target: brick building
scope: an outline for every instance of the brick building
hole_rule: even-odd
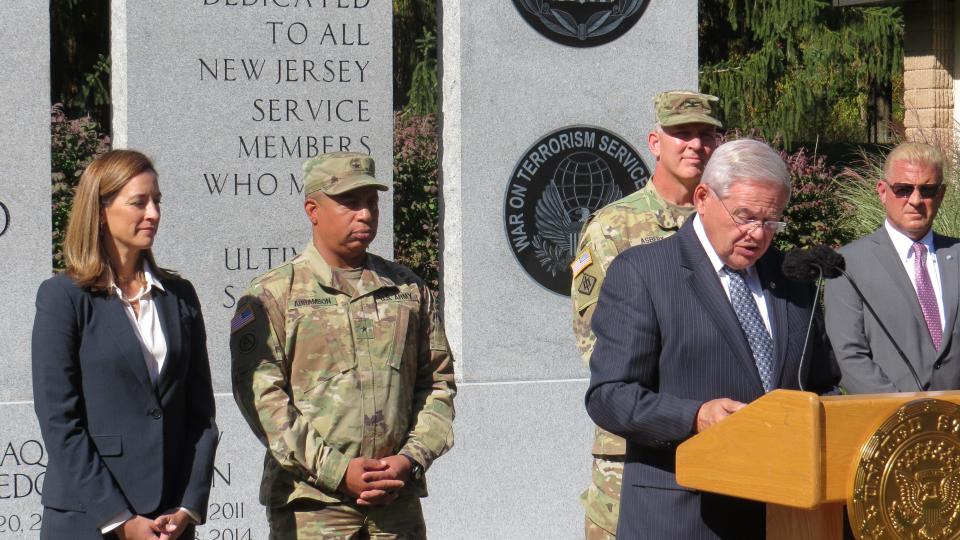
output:
[[[904,122],[908,139],[924,141],[945,145],[950,145],[960,124],[960,34],[960,3],[949,0],[833,0],[834,6],[900,5],[903,11],[905,24],[904,49],[904,104],[906,108]]]

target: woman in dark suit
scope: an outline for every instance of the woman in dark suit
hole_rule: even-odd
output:
[[[98,539],[193,538],[192,525],[204,521],[212,475],[217,432],[204,326],[197,294],[189,282],[156,265],[151,249],[160,221],[160,190],[153,163],[139,151],[115,150],[98,157],[83,173],[74,200],[64,247],[66,271],[44,282],[38,290],[32,346],[33,386],[36,412],[49,458],[42,498],[44,507],[41,539]]]

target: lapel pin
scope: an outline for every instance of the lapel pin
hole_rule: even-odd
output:
[[[776,289],[776,283],[772,281],[771,281],[769,285],[770,289]]]
[[[951,260],[953,259],[953,255],[951,254],[947,254],[946,257],[947,260]]]

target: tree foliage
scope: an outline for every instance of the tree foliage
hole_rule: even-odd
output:
[[[422,40],[430,36],[435,36],[439,34],[437,14],[438,5],[436,0],[393,0],[394,22],[393,56],[394,60],[394,110],[401,110],[406,107],[419,65],[432,61],[429,67],[419,68],[432,70],[435,80],[437,67],[435,45],[436,40],[432,38],[431,47],[425,56],[422,50],[423,44]],[[432,109],[419,114],[436,112],[436,104]]]
[[[52,102],[61,104],[63,113],[72,118],[89,116],[103,128],[110,126],[110,19],[109,0],[51,0],[50,5],[51,31],[51,80]]]
[[[436,38],[428,29],[423,36],[416,40],[419,56],[419,60],[413,71],[411,86],[408,95],[408,99],[405,109],[405,114],[420,116],[439,112],[439,102],[440,96],[439,91],[438,70],[436,58]]]
[[[835,8],[826,0],[700,0],[700,85],[702,90],[720,96],[722,115],[728,127],[744,129],[757,128],[766,138],[783,137],[786,141],[843,140],[867,141],[867,126],[871,110],[890,100],[892,89],[902,75],[903,21],[899,7]]]

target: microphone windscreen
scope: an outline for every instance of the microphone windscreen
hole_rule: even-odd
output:
[[[811,251],[806,249],[796,249],[787,253],[784,257],[782,265],[782,270],[785,276],[791,280],[803,283],[814,282],[819,278],[820,273],[817,267],[813,264],[813,260]]]
[[[797,249],[786,254],[782,266],[782,270],[785,276],[792,280],[800,282],[814,282],[820,277],[821,271],[824,278],[831,278],[839,276],[845,267],[845,261],[841,255],[826,245],[819,245],[808,249]]]
[[[823,277],[827,279],[838,277],[842,274],[845,269],[845,260],[843,256],[833,249],[825,245],[818,245],[811,249],[812,256],[823,272]]]

